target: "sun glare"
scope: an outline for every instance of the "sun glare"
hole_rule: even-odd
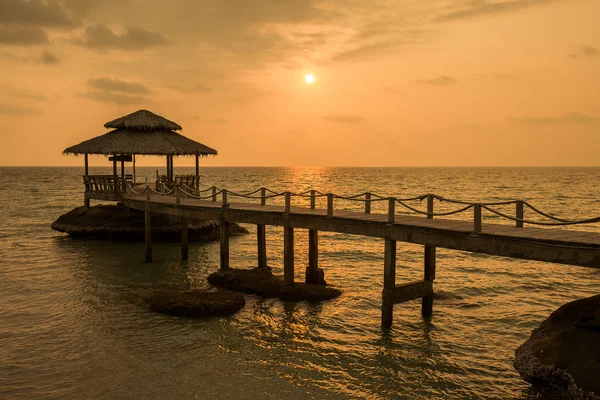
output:
[[[313,84],[315,82],[315,78],[313,74],[309,74],[305,75],[305,82],[308,84]]]

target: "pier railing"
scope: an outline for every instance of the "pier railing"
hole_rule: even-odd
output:
[[[471,212],[473,223],[473,232],[482,232],[483,210],[497,217],[514,222],[516,227],[522,227],[526,224],[531,225],[556,227],[564,226],[590,224],[600,222],[600,217],[580,219],[567,219],[554,216],[539,209],[525,200],[512,200],[492,202],[472,202],[455,199],[447,198],[434,194],[425,194],[408,198],[386,197],[370,192],[366,192],[349,196],[344,196],[333,193],[326,193],[315,190],[309,190],[299,193],[287,191],[277,192],[263,187],[250,192],[240,193],[214,186],[201,190],[185,185],[177,185],[171,188],[164,184],[158,185],[158,191],[147,185],[141,191],[129,184],[127,188],[127,195],[141,195],[146,193],[146,199],[150,201],[150,194],[155,194],[175,197],[175,204],[180,204],[182,198],[202,200],[216,202],[220,200],[223,208],[229,208],[229,198],[237,198],[260,202],[261,205],[266,205],[267,201],[277,198],[284,198],[284,212],[289,214],[292,210],[292,198],[301,198],[309,200],[310,209],[316,209],[316,200],[322,198],[326,199],[326,215],[330,217],[335,216],[335,200],[364,203],[364,213],[370,214],[372,204],[382,202],[387,204],[387,221],[391,224],[395,223],[397,215],[397,209],[403,209],[431,220],[435,217],[444,217]],[[436,201],[456,205],[455,210],[436,212],[434,206]],[[510,215],[496,208],[500,206],[505,206],[514,206],[514,214]],[[414,201],[422,202],[426,200],[426,209],[420,209],[407,203]],[[535,220],[525,217],[525,210],[543,219]]]

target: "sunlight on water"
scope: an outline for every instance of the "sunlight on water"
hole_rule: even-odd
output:
[[[294,304],[248,296],[246,307],[232,317],[199,321],[152,314],[141,301],[153,289],[166,286],[208,288],[205,277],[218,267],[218,243],[192,244],[188,263],[180,261],[178,244],[154,244],[154,263],[143,263],[143,244],[76,241],[51,230],[48,225],[61,214],[83,203],[81,170],[72,168],[2,168],[0,255],[0,397],[13,399],[48,398],[352,398],[391,399],[535,398],[535,394],[512,367],[514,351],[549,313],[567,301],[599,293],[600,273],[590,269],[517,260],[439,249],[433,319],[424,322],[418,301],[395,306],[394,327],[388,333],[379,328],[383,265],[383,242],[377,239],[324,232],[320,234],[320,264],[328,282],[344,290],[342,296],[330,302]],[[209,168],[202,170],[204,187],[214,185],[238,191],[253,190],[264,185],[276,191],[313,189],[347,195],[368,191],[405,198],[431,192],[450,198],[481,200],[525,199],[549,213],[568,218],[600,216],[599,169],[536,169],[298,168]],[[397,283],[417,280],[422,273],[422,246],[398,243]],[[231,262],[234,267],[252,268],[256,261],[255,235],[231,238]],[[268,261],[276,273],[282,273],[282,228],[267,227]],[[296,280],[302,280],[307,259],[307,232],[298,229],[296,243]],[[363,203],[336,203],[336,209],[361,209]],[[137,168],[139,176],[155,177],[153,168]],[[90,173],[110,173],[110,168],[91,168]],[[451,210],[452,204],[438,203],[436,210]],[[598,225],[573,229],[599,231]],[[386,204],[373,205],[383,212]],[[305,198],[293,204],[309,204]],[[193,172],[180,167],[178,173]],[[455,217],[470,219],[470,214]]]

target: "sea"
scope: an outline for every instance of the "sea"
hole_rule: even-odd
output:
[[[246,295],[246,306],[233,316],[200,320],[168,316],[151,312],[142,299],[162,287],[209,288],[206,277],[219,268],[219,244],[212,242],[191,244],[189,261],[181,261],[178,243],[154,243],[154,262],[144,263],[144,243],[76,240],[49,227],[59,215],[83,204],[82,168],[2,167],[0,175],[0,399],[534,399],[542,397],[513,368],[514,351],[548,315],[566,302],[600,293],[600,269],[510,259],[438,248],[433,317],[422,318],[419,300],[395,305],[393,328],[381,329],[381,302],[384,244],[381,239],[321,232],[319,261],[327,282],[344,292],[338,299],[316,303],[292,303]],[[573,220],[600,216],[600,168],[425,168],[207,167],[201,169],[203,187],[215,186],[244,193],[264,186],[276,192],[314,189],[346,196],[368,191],[384,196],[411,197],[432,192],[446,198],[473,201],[525,200],[549,214]],[[397,284],[417,280],[423,274],[423,247],[398,242]],[[256,267],[256,227],[248,225],[249,234],[231,238],[231,266],[238,268]],[[276,274],[283,274],[283,228],[267,227],[268,263]],[[296,234],[296,280],[302,280],[307,262],[307,231],[297,229]],[[137,181],[154,181],[157,168],[137,167]],[[336,200],[335,209],[362,209],[363,203]],[[435,202],[436,211],[458,209],[455,203]],[[484,222],[514,223],[484,212]],[[91,167],[90,174],[111,174],[111,168]],[[600,232],[597,224],[568,228]],[[472,219],[471,211],[447,218]],[[373,212],[384,212],[385,203],[373,204]],[[180,167],[175,174],[193,173],[193,168]],[[412,201],[409,205],[424,210],[424,202]],[[499,209],[514,215],[514,205]],[[525,218],[538,218],[526,209]],[[293,198],[292,206],[306,200]],[[410,212],[399,206],[398,213]]]

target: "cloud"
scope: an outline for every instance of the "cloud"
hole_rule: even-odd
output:
[[[39,27],[21,26],[16,26],[10,25],[6,26],[0,25],[0,44],[7,45],[33,45],[46,44],[49,42],[48,37],[45,31]],[[0,4],[3,2],[0,0]]]
[[[34,107],[30,107],[17,104],[0,103],[0,115],[13,115],[17,116],[26,115],[34,115],[41,114],[42,111]]]
[[[353,115],[348,115],[335,114],[331,115],[326,115],[321,117],[321,119],[331,122],[349,124],[361,123],[365,121],[366,120],[362,117]]]
[[[600,55],[600,50],[597,48],[592,46],[586,45],[584,45],[575,50],[574,52],[569,54],[569,57],[573,59],[592,59]]]
[[[39,93],[24,91],[15,91],[11,92],[12,96],[31,100],[42,101],[47,101],[49,100],[47,96],[43,94]]]
[[[572,124],[580,124],[585,125],[594,124],[600,122],[600,118],[594,117],[581,113],[568,113],[562,116],[550,116],[540,117],[524,116],[512,118],[511,121],[521,125],[555,125],[571,123]]]
[[[483,16],[503,13],[520,10],[534,6],[546,4],[551,2],[554,0],[522,0],[506,1],[490,2],[486,0],[470,1],[471,6],[448,12],[437,17],[436,20],[440,22],[450,21]]]
[[[454,84],[458,82],[455,78],[448,76],[444,75],[438,76],[440,77],[429,79],[425,79],[417,80],[416,83],[430,85],[436,85],[443,86],[450,85]]]
[[[149,93],[148,89],[144,85],[137,83],[127,82],[122,80],[107,78],[95,78],[89,80],[88,84],[92,89],[96,90],[132,94],[145,94]]]
[[[79,21],[71,17],[65,8],[58,1],[27,0],[2,0],[0,3],[0,24],[30,25],[40,27],[56,27],[71,28],[80,24]]]
[[[195,83],[189,86],[172,85],[168,85],[167,87],[180,92],[183,93],[209,93],[213,91],[214,90],[210,87],[199,83]]]
[[[61,57],[57,54],[46,50],[44,51],[43,51],[41,56],[39,60],[40,60],[41,63],[48,65],[55,65],[60,63],[61,59]]]
[[[101,102],[106,102],[121,105],[146,104],[151,103],[150,99],[142,96],[136,95],[129,95],[104,91],[90,91],[80,94],[80,96],[96,101]]]
[[[135,27],[126,28],[122,31],[116,32],[104,25],[100,24],[87,26],[82,37],[77,38],[75,42],[84,47],[98,51],[117,50],[126,50],[139,51],[158,46],[167,44],[165,37],[160,33],[146,30],[141,28]]]

